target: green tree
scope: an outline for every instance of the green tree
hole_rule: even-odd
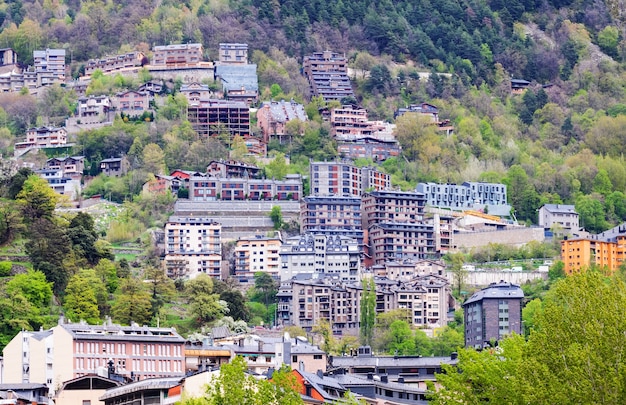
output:
[[[250,313],[246,304],[246,299],[240,291],[236,290],[227,290],[222,292],[221,292],[219,296],[221,300],[227,303],[229,311],[228,312],[229,316],[235,320],[239,320],[248,321],[250,318]]]
[[[278,285],[276,281],[272,277],[272,276],[265,272],[256,272],[254,275],[254,289],[250,293],[251,300],[263,303],[267,307],[276,301],[276,295],[278,292]]]
[[[122,281],[120,285],[119,292],[112,306],[112,311],[113,319],[123,325],[128,325],[132,322],[142,325],[148,323],[151,318],[151,310],[152,306],[151,297],[144,284],[141,280],[133,278],[127,278]]]
[[[161,308],[164,304],[173,300],[175,296],[175,289],[174,282],[165,273],[164,269],[159,267],[149,266],[144,269],[145,282],[149,287],[151,298],[151,311],[152,317],[156,316]]]
[[[459,332],[453,328],[446,326],[432,341],[433,356],[449,356],[453,352],[458,351],[458,349],[464,346],[464,339],[463,334]]]
[[[41,218],[50,219],[55,209],[60,197],[48,184],[44,179],[32,173],[24,182],[20,192],[16,195],[16,200],[21,207],[24,218],[27,223],[31,224],[36,220]]]
[[[283,221],[281,207],[276,205],[274,207],[273,205],[269,215],[274,225],[274,229],[278,230],[279,229],[283,226]]]
[[[332,330],[330,322],[324,318],[320,318],[314,326],[313,325],[312,332],[318,334],[322,337],[323,342],[321,347],[324,352],[329,353],[332,351],[335,345],[335,341]]]
[[[397,320],[391,324],[388,332],[390,336],[390,342],[388,348],[389,354],[396,355],[411,355],[415,354],[415,340],[410,326],[407,321]]]
[[[360,332],[361,342],[365,345],[371,345],[374,331],[374,327],[376,319],[376,286],[373,278],[362,279],[362,291],[360,305]]]
[[[528,337],[535,326],[535,319],[542,308],[542,301],[538,298],[536,298],[526,304],[522,310],[523,331],[525,336]]]
[[[273,178],[278,180],[282,180],[287,175],[288,171],[288,166],[285,157],[284,153],[277,153],[272,161],[264,168],[265,174],[267,178]]]
[[[219,299],[219,295],[213,292],[213,283],[209,275],[202,274],[192,280],[188,281],[185,285],[185,291],[188,298],[190,312],[192,313],[195,318],[197,323],[202,324],[215,320],[224,315],[228,310],[227,304]]]
[[[39,271],[29,270],[28,272],[19,274],[13,277],[6,285],[6,292],[10,295],[22,295],[33,307],[42,309],[43,310],[50,306],[53,294],[52,291],[52,283],[47,281],[45,274]]]
[[[83,320],[90,324],[97,324],[100,319],[100,313],[94,287],[90,280],[79,273],[72,276],[69,281],[65,291],[64,308],[66,317],[74,322]]]

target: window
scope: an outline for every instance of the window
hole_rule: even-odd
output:
[[[292,363],[294,363],[298,361],[298,357],[295,355],[293,355],[292,358]]]
[[[315,354],[314,357],[315,360],[320,360],[324,357],[320,354]]]
[[[83,400],[82,403],[82,405],[91,405],[91,401],[89,400]]]

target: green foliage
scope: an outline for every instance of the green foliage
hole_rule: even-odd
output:
[[[48,282],[44,273],[31,270],[26,273],[19,274],[13,277],[6,285],[6,292],[10,295],[22,295],[33,307],[45,310],[45,308],[50,306],[52,298],[52,283]]]
[[[119,290],[111,309],[113,320],[123,325],[128,325],[132,322],[142,325],[147,324],[151,318],[152,303],[150,294],[146,288],[145,283],[138,279],[134,278],[128,278],[123,280],[120,284]]]
[[[16,201],[20,206],[26,222],[30,224],[39,219],[50,219],[60,198],[60,196],[50,188],[45,180],[36,175],[32,174],[24,181],[20,192],[16,196]]]
[[[96,288],[103,286],[101,285],[94,285],[89,281],[93,281],[93,277],[88,278],[79,273],[71,277],[65,291],[64,307],[67,318],[74,322],[78,322],[83,320],[90,324],[95,324],[99,322],[100,318],[100,313],[98,307],[98,302],[96,296]]]
[[[278,230],[279,229],[283,226],[283,222],[281,208],[280,206],[276,205],[277,206],[272,206],[272,208],[269,214],[270,218],[272,221],[274,225],[274,229]]]
[[[185,285],[185,290],[189,303],[189,310],[194,317],[197,324],[201,325],[219,318],[225,314],[228,310],[227,304],[219,299],[220,295],[213,293],[213,283],[209,275],[202,274],[192,280],[188,281]]]
[[[9,275],[10,275],[12,268],[12,263],[8,261],[0,261],[0,277],[5,277]]]
[[[362,291],[360,305],[360,332],[361,342],[365,345],[371,345],[374,331],[374,327],[376,319],[376,288],[374,278],[362,279]]]

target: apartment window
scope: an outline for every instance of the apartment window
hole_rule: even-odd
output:
[[[292,358],[292,363],[296,363],[298,361],[298,357],[295,355],[293,355]]]
[[[320,360],[324,357],[320,354],[315,354],[314,357],[315,360]]]

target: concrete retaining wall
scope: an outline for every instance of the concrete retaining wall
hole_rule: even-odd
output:
[[[490,243],[496,243],[508,245],[521,246],[533,240],[541,242],[545,240],[544,232],[543,228],[536,227],[532,228],[523,227],[518,229],[509,229],[498,231],[491,231],[464,233],[454,233],[452,239],[455,250],[468,249],[484,246]]]

